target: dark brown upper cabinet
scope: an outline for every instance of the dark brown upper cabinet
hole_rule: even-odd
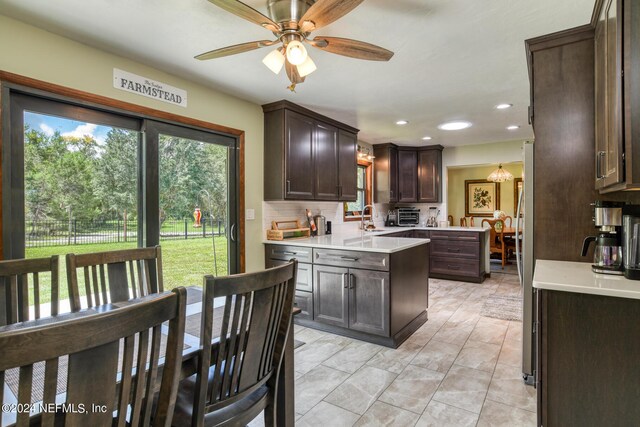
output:
[[[439,145],[420,147],[398,147],[393,144],[383,144],[374,146],[375,161],[374,166],[375,188],[375,203],[410,203],[414,202],[431,203],[441,203],[441,193],[442,151],[443,147]]]
[[[398,202],[402,203],[409,202],[417,202],[417,152],[414,150],[408,150],[400,149],[398,152]]]
[[[264,200],[298,200],[355,201],[357,197],[357,160],[356,151],[358,130],[285,100],[274,103],[263,105],[265,121],[264,135]]]
[[[437,203],[441,202],[441,184],[442,152],[440,149],[418,150],[418,202],[427,203]]]
[[[377,203],[394,203],[398,201],[398,151],[396,146],[392,144],[382,144],[374,146],[374,190],[375,194],[374,201]]]
[[[602,193],[640,188],[640,79],[640,4],[632,0],[598,0],[594,15],[598,17],[595,27],[594,47],[595,47],[595,186]]]

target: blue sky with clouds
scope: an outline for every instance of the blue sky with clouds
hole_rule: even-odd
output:
[[[58,130],[62,136],[84,137],[84,135],[88,135],[94,138],[99,144],[103,144],[111,127],[98,125],[55,116],[46,115],[30,112],[24,112],[24,122],[32,128],[39,130],[48,135],[52,135]]]

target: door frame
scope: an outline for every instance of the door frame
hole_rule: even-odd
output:
[[[2,157],[0,175],[2,182],[0,189],[0,236],[0,259],[5,259],[5,255],[9,256],[14,255],[9,247],[14,247],[12,229],[11,218],[16,218],[15,203],[12,203],[12,183],[16,185],[16,177],[11,175],[11,169],[8,169],[12,156],[11,144],[12,136],[11,115],[11,100],[14,94],[22,94],[90,109],[96,112],[109,113],[144,121],[187,128],[196,132],[215,133],[235,139],[237,155],[235,161],[237,166],[236,185],[237,199],[234,203],[237,209],[236,256],[236,272],[244,272],[246,267],[245,246],[245,187],[244,155],[245,151],[245,132],[240,130],[123,101],[55,84],[0,70],[1,121],[0,142]],[[143,147],[148,144],[143,141]]]

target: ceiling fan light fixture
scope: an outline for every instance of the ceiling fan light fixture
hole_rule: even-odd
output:
[[[288,61],[293,65],[300,65],[305,62],[308,56],[307,50],[301,42],[296,40],[293,40],[288,43],[286,50],[286,56]]]
[[[297,66],[298,73],[300,77],[304,77],[310,74],[315,71],[317,67],[313,60],[312,60],[310,56],[307,56],[306,60],[304,62]]]
[[[276,74],[280,74],[279,73],[284,65],[285,61],[285,57],[279,49],[275,49],[264,57],[262,61],[270,70]]]

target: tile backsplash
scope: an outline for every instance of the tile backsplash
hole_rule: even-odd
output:
[[[331,221],[333,233],[342,233],[357,232],[361,223],[356,221],[348,222],[344,222],[343,217],[343,202],[296,201],[272,201],[268,202],[263,202],[263,230],[271,229],[271,221],[291,220],[298,219],[306,226],[307,222],[306,213],[306,209],[310,209],[314,216],[319,214],[325,216],[327,221]],[[376,226],[382,226],[384,222],[384,216],[388,209],[381,210],[382,205],[375,204],[377,216],[374,220]]]

